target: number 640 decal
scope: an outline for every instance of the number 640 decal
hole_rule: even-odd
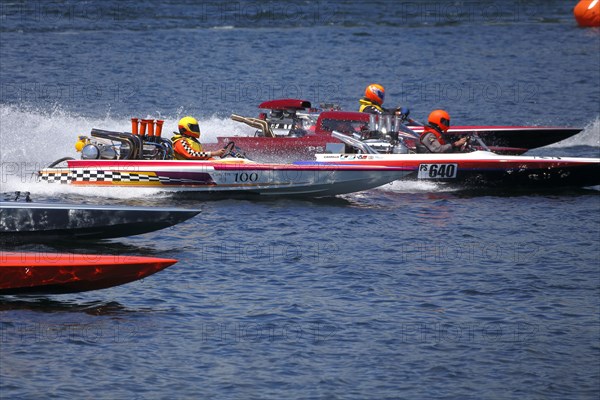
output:
[[[456,178],[457,170],[457,164],[420,164],[418,172],[418,179],[428,179],[451,178]]]

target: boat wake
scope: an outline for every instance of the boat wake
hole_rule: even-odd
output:
[[[546,146],[546,148],[559,148],[581,146],[587,146],[600,147],[600,114],[596,119],[587,124],[581,132],[569,138],[559,142]]]
[[[459,190],[458,188],[447,185],[441,183],[418,181],[394,181],[389,184],[381,186],[376,189],[389,192],[402,193],[410,193],[433,192],[451,192]]]
[[[38,201],[45,198],[60,198],[64,200],[74,196],[80,197],[92,201],[97,198],[122,199],[147,199],[152,198],[154,202],[159,198],[168,198],[169,194],[158,189],[146,188],[137,188],[133,192],[131,188],[119,187],[80,187],[55,183],[57,184],[49,184],[46,182],[39,181],[33,176],[10,176],[3,180],[0,185],[0,191],[7,200],[9,200],[14,197],[16,192],[29,193],[32,199]]]

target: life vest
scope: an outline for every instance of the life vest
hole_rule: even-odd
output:
[[[379,105],[366,98],[363,98],[359,100],[360,107],[359,108],[359,112],[370,112],[375,111],[380,114],[385,112],[385,110]],[[370,108],[373,110],[364,110],[368,108]]]
[[[204,152],[201,144],[195,139],[190,137],[186,137],[178,134],[175,134],[171,140],[173,144],[174,158],[179,160],[192,159],[198,160],[209,159],[211,156],[210,152]]]
[[[429,126],[425,126],[425,128],[423,132],[420,137],[421,144],[422,142],[423,144],[423,139],[427,133],[433,133],[436,137],[438,141],[441,145],[445,145],[446,143],[441,132],[437,129],[435,127]]]

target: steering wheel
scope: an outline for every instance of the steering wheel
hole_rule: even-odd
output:
[[[226,150],[222,157],[220,158],[224,158],[230,156],[235,157],[235,152],[234,147],[235,149],[235,143],[232,141],[231,141],[227,143],[224,148]]]
[[[461,152],[470,152],[474,150],[472,145],[471,144],[471,137],[469,136],[465,136],[466,138],[466,142],[461,146],[460,151]]]

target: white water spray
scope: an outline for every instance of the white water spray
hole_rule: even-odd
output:
[[[62,194],[72,192],[84,195],[123,198],[131,197],[131,192],[120,188],[92,188],[83,191],[79,188],[69,188],[64,185],[53,185],[36,181],[36,172],[58,159],[65,157],[80,158],[74,147],[79,135],[90,136],[91,128],[123,132],[131,132],[131,121],[126,118],[107,116],[100,118],[94,118],[78,115],[59,109],[44,111],[33,109],[25,109],[9,105],[0,105],[0,192],[27,191],[49,195]],[[217,142],[217,136],[248,136],[254,133],[253,129],[232,120],[215,117],[209,117],[199,120],[202,133],[201,139],[204,143]],[[184,114],[170,117],[147,115],[135,116],[141,118],[164,118],[163,136],[169,139],[177,128],[177,122]],[[158,192],[152,188],[147,191],[136,191],[136,197]]]
[[[552,144],[546,147],[560,148],[561,147],[588,146],[600,147],[600,115],[595,118],[595,119],[588,123],[580,133],[565,140]]]

